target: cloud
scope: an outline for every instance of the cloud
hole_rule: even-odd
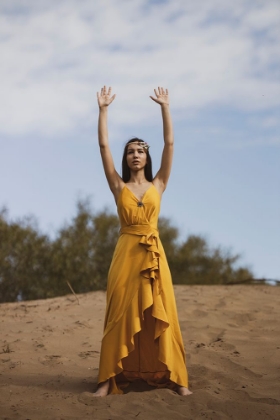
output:
[[[17,0],[0,7],[0,47],[2,63],[0,73],[2,85],[0,123],[2,135],[18,135],[33,133],[63,136],[77,129],[91,125],[96,104],[96,92],[104,83],[111,84],[117,93],[118,106],[112,111],[111,122],[117,131],[121,125],[132,126],[139,124],[144,120],[152,122],[157,111],[148,98],[158,83],[170,88],[173,110],[182,116],[189,112],[196,114],[207,107],[220,106],[251,112],[272,109],[280,105],[279,76],[277,72],[280,63],[279,40],[280,7],[277,1],[270,0],[262,1],[237,0],[233,3],[218,0],[194,2],[190,0],[156,2],[141,0],[130,2],[124,0],[96,1],[21,1]]]

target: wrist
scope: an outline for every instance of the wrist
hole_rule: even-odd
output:
[[[169,109],[169,103],[164,103],[160,104],[160,105],[162,109],[166,108]]]

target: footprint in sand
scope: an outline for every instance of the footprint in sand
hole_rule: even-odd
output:
[[[210,342],[209,347],[213,348],[216,350],[228,351],[232,351],[236,349],[236,348],[234,345],[227,343],[223,337],[223,333],[221,336],[217,336],[215,339]],[[237,351],[236,354],[238,353],[239,354]]]
[[[220,299],[219,301],[215,306],[216,309],[222,308],[226,306],[226,304],[224,298]]]
[[[205,311],[199,309],[195,309],[192,313],[192,316],[197,317],[204,317],[208,316],[208,313]]]
[[[101,353],[98,351],[83,351],[85,352],[81,352],[77,355],[79,355],[79,357],[84,358],[92,357],[96,357],[96,353],[97,354]]]
[[[65,362],[69,360],[69,359],[66,358],[59,355],[46,355],[48,356],[41,357],[39,358],[39,362],[44,365],[47,366],[54,366],[59,364],[63,364]]]

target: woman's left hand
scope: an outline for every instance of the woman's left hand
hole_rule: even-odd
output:
[[[169,105],[169,102],[168,89],[164,89],[163,87],[158,87],[158,90],[154,89],[155,95],[157,97],[150,96],[151,99],[157,103],[161,105]]]

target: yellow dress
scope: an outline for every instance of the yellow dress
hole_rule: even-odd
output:
[[[153,183],[145,193],[140,203],[134,194],[124,185],[118,200],[117,207],[121,226],[120,235],[114,253],[108,276],[107,295],[107,303],[101,351],[98,384],[110,379],[109,394],[122,394],[121,386],[126,382],[140,378],[152,385],[159,387],[173,387],[177,384],[188,388],[188,382],[183,343],[179,325],[171,275],[163,248],[158,234],[157,225],[160,208],[160,196]]]

